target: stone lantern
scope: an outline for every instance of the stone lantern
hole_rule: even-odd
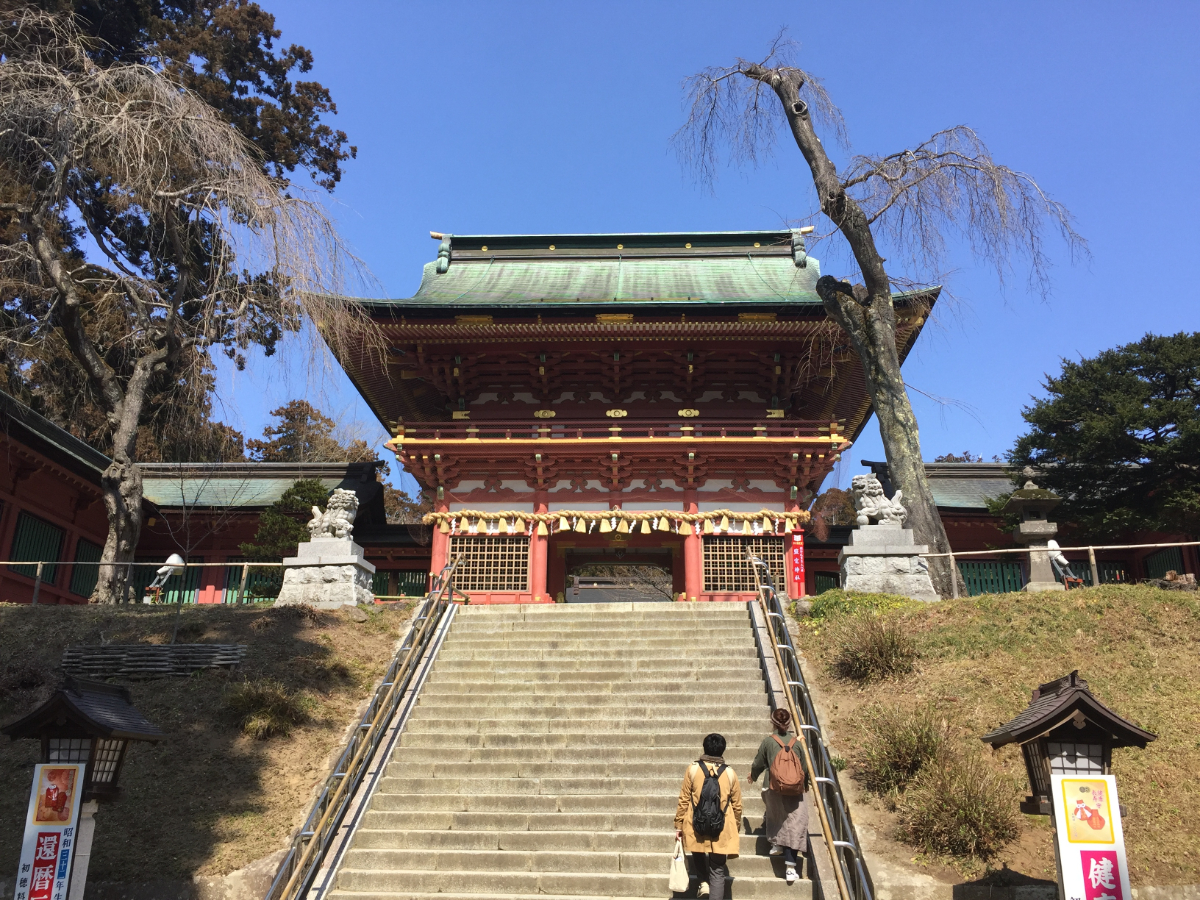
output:
[[[1021,473],[1026,480],[1022,489],[1014,491],[1004,507],[1004,512],[1018,514],[1022,519],[1013,532],[1014,542],[1027,546],[1033,551],[1029,555],[1029,577],[1023,591],[1065,591],[1065,586],[1055,580],[1047,543],[1057,535],[1058,525],[1047,520],[1049,512],[1061,502],[1061,498],[1050,490],[1039,488],[1032,479],[1035,473],[1027,466]]]
[[[24,717],[0,730],[12,739],[31,738],[41,742],[41,763],[84,764],[82,804],[76,837],[69,900],[82,900],[99,800],[115,798],[119,791],[119,779],[129,744],[136,741],[158,742],[166,736],[133,706],[128,689],[106,683],[70,677],[47,701]]]
[[[1139,728],[1107,707],[1090,692],[1087,682],[1075,672],[1040,686],[1033,691],[1030,705],[1016,717],[980,738],[995,749],[1016,742],[1021,746],[1032,794],[1020,804],[1021,812],[1034,815],[1051,815],[1051,774],[1090,776],[1111,774],[1112,749],[1130,746],[1143,748],[1157,736]]]

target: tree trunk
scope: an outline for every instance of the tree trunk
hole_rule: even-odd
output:
[[[862,362],[867,386],[878,422],[892,483],[900,491],[916,543],[928,545],[932,552],[949,553],[949,543],[926,477],[920,446],[918,425],[904,385],[896,346],[894,310],[891,304],[866,307],[844,293],[828,289],[827,275],[821,279],[817,289],[830,316],[846,331]],[[935,590],[943,597],[952,596],[952,572],[947,558],[930,559],[930,574]]]
[[[772,88],[781,103],[792,134],[809,167],[823,211],[847,240],[866,283],[852,288],[826,275],[819,280],[817,289],[827,311],[849,336],[861,360],[877,418],[893,484],[904,493],[902,499],[917,543],[928,545],[931,552],[948,553],[951,549],[926,478],[920,447],[918,428],[901,374],[896,342],[896,325],[890,281],[875,243],[869,220],[855,200],[846,193],[836,169],[814,131],[806,103],[799,97],[804,75],[798,70],[784,67],[771,69],[751,64],[741,70],[743,74]],[[946,557],[929,561],[934,589],[943,597],[951,595],[956,572],[952,572]]]
[[[130,568],[126,563],[133,562],[142,522],[142,505],[143,487],[141,471],[127,453],[114,453],[113,460],[102,475],[101,482],[109,524],[109,529],[101,559],[101,563],[115,563],[99,566],[99,577],[91,597],[92,603],[115,604],[125,601]],[[141,598],[130,598],[134,603]]]

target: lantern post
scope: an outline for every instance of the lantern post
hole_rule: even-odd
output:
[[[1124,719],[1097,699],[1077,671],[1035,688],[1028,707],[1011,720],[980,738],[996,749],[1016,742],[1021,748],[1031,792],[1020,804],[1021,813],[1050,816],[1054,824],[1060,896],[1084,896],[1084,891],[1069,888],[1100,877],[1123,885],[1121,896],[1130,897],[1123,837],[1124,809],[1120,806],[1111,769],[1112,750],[1125,747],[1143,748],[1157,736]]]
[[[119,793],[119,780],[130,742],[158,742],[166,736],[133,707],[128,689],[117,685],[69,677],[49,699],[26,716],[0,730],[12,739],[32,738],[41,742],[41,762],[36,768],[26,838],[31,860],[39,851],[40,828],[53,819],[69,825],[55,841],[61,841],[62,853],[59,868],[62,877],[69,877],[67,900],[83,900],[98,801],[115,798]],[[32,897],[28,882],[23,889],[19,872],[16,898]],[[22,855],[22,869],[31,865]]]

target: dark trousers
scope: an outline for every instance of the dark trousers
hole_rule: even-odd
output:
[[[709,896],[710,900],[724,900],[724,894],[725,882],[728,877],[727,858],[725,854],[693,852],[692,857],[697,879],[702,883],[708,883],[710,892]]]
[[[795,866],[797,862],[797,855],[798,851],[785,845],[781,847],[784,860],[787,865]]]

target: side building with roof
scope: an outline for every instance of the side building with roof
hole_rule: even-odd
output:
[[[239,545],[254,541],[260,514],[298,480],[315,479],[330,491],[338,487],[355,490],[361,503],[354,536],[377,569],[374,587],[377,596],[419,596],[426,591],[431,539],[429,526],[387,524],[382,489],[375,475],[379,463],[178,463],[142,464],[144,491],[143,528],[134,560],[158,565],[173,552],[190,562],[223,564],[191,568],[167,582],[163,597],[170,602],[230,603],[236,596],[244,560]],[[37,602],[45,604],[85,604],[96,583],[97,568],[108,528],[100,480],[109,458],[13,398],[0,391],[0,553],[10,565],[0,566],[0,602],[31,603],[37,590]],[[154,566],[135,567],[130,596],[135,602],[153,576]],[[279,570],[254,569],[249,587],[267,587]],[[37,561],[43,562],[41,578],[37,578]]]

